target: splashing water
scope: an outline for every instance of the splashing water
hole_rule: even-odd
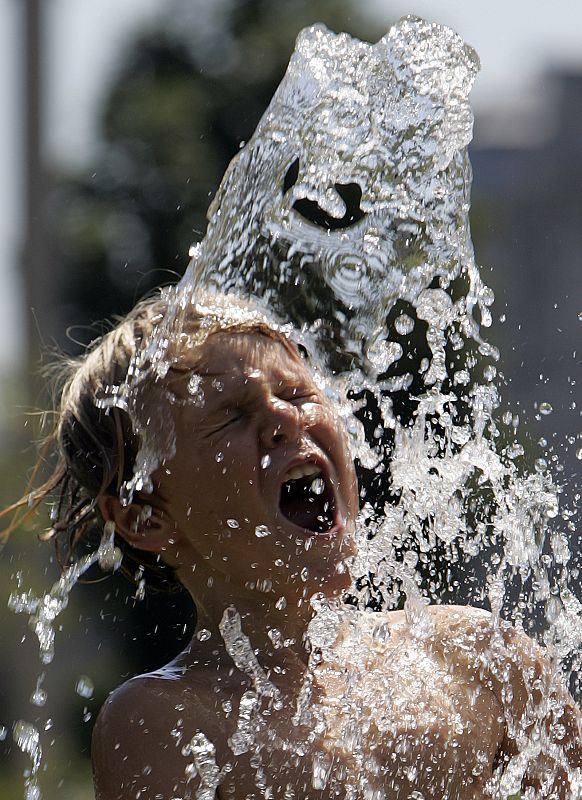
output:
[[[208,233],[195,253],[183,284],[262,299],[263,305],[300,328],[307,325],[315,333],[323,350],[364,355],[384,336],[386,315],[399,299],[418,305],[421,294],[437,278],[443,287],[464,272],[470,288],[456,312],[468,333],[479,336],[471,311],[478,305],[485,319],[491,296],[483,286],[474,265],[468,222],[470,171],[465,148],[471,138],[473,120],[467,97],[478,68],[477,56],[452,31],[409,17],[393,28],[378,44],[370,45],[316,26],[301,33],[285,77],[251,140],[231,164],[210,209]]]
[[[497,351],[482,338],[480,328],[491,325],[492,291],[482,283],[474,258],[468,217],[471,171],[466,149],[472,135],[472,116],[467,97],[479,66],[475,53],[450,30],[407,17],[374,46],[316,27],[302,33],[284,79],[250,142],[233,161],[211,207],[207,235],[196,251],[180,290],[195,299],[198,287],[250,298],[300,329],[327,369],[353,441],[355,457],[385,486],[380,504],[372,491],[360,519],[354,576],[364,576],[355,592],[361,607],[397,609],[405,598],[406,616],[417,632],[427,635],[426,604],[452,598],[490,606],[496,621],[502,614],[519,625],[541,606],[546,609],[544,640],[557,673],[571,662],[570,683],[579,683],[582,607],[568,586],[569,549],[566,537],[554,525],[559,516],[558,491],[545,470],[525,475],[516,462],[521,452],[513,427],[508,432],[495,417],[500,403],[495,381]],[[323,604],[310,628],[311,639],[323,647],[343,614]],[[377,435],[370,438],[353,415],[356,400],[373,414]],[[313,765],[313,787],[322,788],[328,781],[329,765],[324,756]],[[515,761],[497,776],[500,793],[515,790]],[[522,774],[541,753],[524,745],[518,760]],[[356,674],[363,649],[353,646],[351,663]],[[409,397],[406,413],[394,409],[406,391]],[[551,406],[543,402],[539,413],[550,414]]]
[[[93,552],[84,557],[65,570],[59,579],[44,596],[38,598],[31,591],[11,593],[8,602],[9,609],[16,613],[24,613],[29,615],[29,626],[38,638],[41,663],[48,665],[53,661],[55,649],[55,620],[67,606],[70,593],[79,579],[97,562],[103,570],[114,571],[120,567],[122,555],[120,550],[114,545],[114,529],[112,523],[106,523],[99,547]],[[41,794],[38,784],[38,775],[42,760],[42,750],[38,728],[32,724],[20,719],[13,727],[13,739],[18,746],[31,760],[31,767],[25,781],[25,792],[26,800],[40,800]],[[47,692],[42,687],[44,672],[37,679],[36,686],[31,698],[31,703],[36,706],[44,706],[47,699]],[[82,675],[75,688],[80,697],[89,698],[94,694],[92,680]]]
[[[481,328],[491,325],[492,291],[482,283],[474,258],[468,217],[471,170],[467,154],[474,121],[467,98],[480,64],[474,52],[451,30],[407,16],[374,46],[316,26],[301,33],[286,75],[251,140],[231,164],[210,209],[208,230],[178,288],[169,294],[171,309],[132,366],[126,383],[107,392],[100,402],[103,408],[122,408],[129,413],[142,443],[133,477],[122,490],[125,503],[135,490],[149,491],[151,472],[175,451],[173,425],[164,414],[149,428],[138,413],[144,376],[164,377],[169,367],[168,344],[181,333],[180,318],[188,305],[202,303],[200,291],[251,299],[259,311],[232,309],[232,316],[257,314],[291,324],[327,376],[324,380],[351,437],[353,452],[361,467],[365,503],[358,522],[352,598],[360,609],[389,610],[404,607],[407,623],[419,638],[430,636],[427,603],[460,600],[491,607],[494,629],[504,616],[522,628],[541,606],[545,611],[543,638],[556,675],[580,689],[582,607],[571,587],[569,541],[560,526],[559,492],[544,468],[527,475],[519,465],[521,450],[512,416],[497,418],[500,401],[495,383],[497,351],[483,339]],[[311,785],[317,790],[343,785],[346,797],[383,798],[374,759],[365,756],[366,708],[375,709],[377,728],[389,734],[395,716],[387,677],[381,695],[371,698],[362,674],[362,652],[385,643],[388,632],[372,619],[365,635],[350,626],[350,611],[315,597],[311,628],[312,660],[292,725],[310,724],[322,735],[335,736],[361,770],[356,777],[335,773],[325,752],[314,754]],[[253,685],[240,699],[237,730],[228,742],[234,755],[252,751],[259,790],[269,789],[261,749],[269,726],[260,704],[276,712],[279,697],[242,627],[237,610],[229,607],[219,627],[229,655]],[[111,540],[64,575],[44,599],[21,593],[11,599],[12,610],[29,613],[46,664],[52,659],[54,636],[52,625],[76,579],[96,561],[117,566]],[[346,683],[346,714],[338,733],[313,701],[309,681],[325,652],[332,662],[337,629],[347,624],[341,667],[330,676]],[[519,751],[509,763],[498,765],[491,797],[516,792],[529,763],[555,754],[542,734],[535,742],[509,718],[506,722]],[[202,779],[196,797],[212,797],[221,777],[212,743],[199,731],[190,743],[191,776]],[[204,405],[196,375],[188,385],[192,403]],[[542,707],[529,709],[540,734],[543,720]],[[286,742],[290,754],[301,755],[303,745]],[[543,401],[538,412],[550,415],[552,406]],[[32,737],[22,737],[33,759]],[[257,537],[269,536],[269,530],[256,528]],[[433,665],[415,665],[430,675]]]
[[[198,800],[215,800],[216,790],[221,782],[226,767],[221,771],[216,762],[216,751],[214,745],[200,730],[194,736],[183,751],[183,755],[192,755],[192,761],[186,769],[189,780],[199,776],[200,782],[194,796]]]
[[[258,695],[277,698],[278,690],[268,679],[258,661],[248,637],[243,633],[239,614],[233,607],[229,607],[225,611],[219,627],[228,653],[239,670],[250,677],[255,691]]]
[[[42,750],[40,742],[40,735],[38,729],[32,724],[19,719],[14,725],[13,730],[13,739],[22,752],[29,756],[31,761],[31,767],[25,779],[25,800],[40,800],[41,795],[37,782],[37,776],[42,760]]]
[[[105,523],[102,539],[98,549],[78,561],[65,570],[61,577],[43,597],[36,597],[32,592],[12,593],[9,598],[8,607],[15,613],[29,613],[29,625],[38,637],[40,649],[40,656],[43,664],[48,664],[53,660],[55,635],[54,624],[57,617],[68,605],[69,594],[77,582],[94,564],[98,563],[103,570],[114,571],[121,566],[122,553],[114,544],[114,530],[113,523]]]
[[[452,30],[407,16],[374,46],[314,26],[300,35],[286,75],[250,141],[231,164],[210,209],[208,229],[179,288],[179,307],[195,301],[200,288],[249,298],[282,319],[291,320],[334,376],[331,385],[352,438],[356,458],[384,485],[381,504],[371,495],[362,515],[354,576],[372,576],[358,593],[361,605],[397,608],[404,591],[439,601],[451,595],[451,583],[471,574],[471,586],[463,601],[490,602],[495,612],[520,620],[527,609],[550,600],[567,581],[568,545],[551,527],[559,515],[558,493],[546,471],[524,476],[514,461],[522,453],[513,428],[505,429],[495,417],[500,401],[494,382],[496,350],[483,339],[479,328],[491,325],[492,291],[482,283],[474,258],[468,215],[471,171],[466,149],[472,135],[473,116],[467,98],[480,64],[476,55]],[[358,402],[374,416],[377,435],[369,437],[353,414]],[[553,560],[559,574],[547,575],[547,558],[556,544],[562,554]],[[577,638],[571,633],[561,651],[576,654]],[[394,408],[406,392],[409,399],[405,411]],[[523,585],[519,601],[511,596],[515,583]],[[442,568],[430,566],[438,554]]]

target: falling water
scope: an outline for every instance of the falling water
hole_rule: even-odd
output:
[[[29,626],[37,636],[39,643],[40,660],[44,666],[50,664],[54,658],[55,646],[55,620],[67,607],[70,593],[77,582],[94,564],[98,564],[104,571],[115,571],[121,566],[122,552],[114,545],[114,529],[112,523],[106,523],[99,547],[92,553],[85,556],[64,571],[60,578],[45,595],[37,597],[31,591],[11,593],[7,606],[15,613],[23,613],[28,615]],[[31,765],[25,774],[25,800],[40,800],[41,794],[38,782],[38,775],[42,760],[42,751],[39,728],[29,722],[18,720],[13,727],[13,740],[22,751],[30,757]],[[46,704],[47,694],[41,687],[45,672],[41,672],[30,702],[37,707]],[[91,680],[82,675],[77,682],[76,691],[81,696],[87,698],[92,697],[93,689]]]
[[[358,591],[360,603],[392,608],[399,604],[404,587],[434,601],[443,598],[452,575],[430,569],[436,553],[459,583],[469,571],[475,580],[466,601],[489,601],[494,611],[518,620],[531,604],[543,604],[551,610],[552,638],[561,619],[560,656],[577,653],[579,624],[572,612],[577,603],[567,589],[568,542],[559,527],[559,495],[545,469],[523,475],[516,462],[521,452],[512,419],[499,418],[500,399],[495,381],[498,352],[483,338],[482,329],[490,327],[493,293],[482,281],[475,262],[469,223],[471,171],[467,153],[473,122],[468,96],[479,67],[477,55],[452,30],[407,16],[374,46],[316,25],[302,32],[283,80],[250,141],[231,164],[209,210],[209,227],[179,288],[177,307],[196,300],[200,289],[250,298],[273,317],[293,323],[325,371],[345,418],[370,493],[359,527],[359,554],[352,574],[374,576]],[[511,591],[521,582],[523,591],[518,601]],[[368,413],[365,426],[355,411],[359,408]],[[555,569],[550,578],[547,571],[548,554]],[[176,324],[171,314],[165,326]]]
[[[571,587],[569,542],[557,489],[543,467],[528,475],[519,466],[520,449],[512,416],[500,415],[495,363],[499,355],[482,334],[491,324],[492,291],[482,282],[474,257],[469,225],[470,165],[467,153],[473,122],[468,96],[479,67],[477,55],[452,30],[407,16],[374,46],[314,25],[301,33],[287,72],[253,137],[231,164],[211,206],[207,235],[196,248],[184,280],[170,295],[172,308],[131,368],[127,382],[101,398],[102,407],[117,406],[130,412],[143,442],[133,477],[123,489],[127,503],[134,489],[147,491],[152,470],[173,453],[172,425],[165,418],[146,431],[134,411],[136,394],[147,371],[163,376],[168,367],[167,344],[179,333],[181,313],[190,303],[201,304],[201,291],[250,299],[275,325],[291,325],[312,356],[347,425],[365,496],[357,531],[359,552],[350,568],[355,579],[350,601],[362,610],[405,609],[408,622],[423,636],[427,603],[460,600],[492,608],[494,627],[503,618],[525,628],[544,609],[542,636],[556,673],[579,689],[582,636],[582,608]],[[386,639],[386,630],[371,614],[367,640],[353,626],[343,649],[343,665],[353,679],[352,721],[337,734],[360,766],[359,778],[334,775],[325,753],[314,756],[312,786],[319,790],[343,780],[347,796],[384,797],[373,781],[378,767],[363,757],[364,704],[389,707],[389,684],[384,698],[368,699],[360,663],[363,649]],[[268,787],[264,707],[276,712],[277,696],[241,626],[236,609],[229,609],[220,628],[229,653],[253,685],[240,702],[237,730],[230,743],[234,755],[252,750],[259,788]],[[77,575],[70,572],[46,598],[17,595],[12,608],[30,613],[46,663],[53,652],[53,621]],[[314,659],[331,649],[338,624],[350,625],[350,609],[314,597],[315,616],[309,631]],[[210,797],[223,777],[211,742],[199,731],[189,745],[192,774],[202,778],[198,797]],[[517,790],[529,760],[539,758],[544,737],[534,745],[516,733],[521,752],[496,774],[498,796]],[[325,729],[325,719],[311,702],[309,671],[293,723]],[[22,728],[23,749],[38,761],[38,736]],[[195,375],[190,386],[193,403],[204,404]],[[291,755],[302,754],[301,743],[284,743]]]
[[[468,216],[471,173],[467,152],[474,122],[467,97],[479,67],[477,55],[449,29],[406,17],[374,46],[316,26],[301,33],[286,75],[250,142],[232,162],[210,209],[207,235],[195,252],[180,291],[195,302],[199,287],[252,299],[280,319],[291,321],[324,369],[343,411],[369,495],[358,525],[358,552],[351,574],[360,576],[353,593],[360,608],[395,609],[403,603],[410,623],[427,626],[426,603],[457,599],[491,607],[495,626],[501,616],[521,626],[545,609],[544,641],[558,673],[570,663],[570,685],[579,683],[582,608],[569,587],[567,534],[560,528],[559,494],[546,470],[524,475],[515,461],[522,452],[511,423],[498,418],[500,399],[495,381],[497,352],[481,335],[491,323],[492,292],[482,281],[474,259]],[[541,749],[524,743],[520,755],[496,775],[499,797],[518,790],[529,760],[539,758]],[[309,631],[314,653],[325,649],[345,611],[320,603]],[[373,796],[371,764],[364,764],[357,722],[366,687],[352,704],[353,727],[344,731],[353,757],[361,760],[360,790]],[[341,663],[356,675],[366,645],[355,638]],[[326,788],[331,768],[323,755],[313,765],[313,788]],[[362,426],[357,407],[374,423]],[[309,707],[309,686],[305,687],[303,710]],[[389,685],[383,702],[389,707]]]

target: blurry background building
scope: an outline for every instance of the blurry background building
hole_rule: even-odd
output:
[[[582,353],[582,191],[582,13],[565,0],[554,3],[551,17],[525,3],[476,2],[468,9],[447,0],[422,0],[415,3],[331,0],[101,0],[0,0],[0,86],[5,114],[0,130],[0,501],[3,506],[20,495],[35,454],[30,431],[39,429],[23,412],[48,406],[46,382],[35,378],[41,353],[54,348],[74,354],[103,330],[102,320],[125,312],[154,285],[176,281],[186,267],[188,247],[204,235],[206,208],[230,159],[251,134],[283,74],[298,30],[316,21],[375,41],[398,16],[411,11],[456,28],[480,53],[484,69],[475,89],[476,135],[471,150],[474,173],[472,221],[477,258],[497,298],[490,338],[501,350],[504,404],[519,415],[528,458],[545,458],[564,489],[564,504],[575,505],[580,481],[582,439],[580,378]],[[0,560],[3,658],[0,668],[0,739],[4,728],[0,796],[6,800],[22,796],[22,773],[27,760],[11,743],[10,727],[15,719],[41,720],[47,767],[45,797],[91,797],[88,755],[92,720],[108,691],[133,672],[157,666],[189,635],[189,604],[184,598],[133,600],[131,589],[113,579],[101,585],[79,587],[63,619],[55,663],[44,671],[49,704],[37,710],[28,702],[41,668],[33,635],[27,632],[24,619],[5,612],[6,600],[22,571],[24,585],[45,591],[59,573],[46,546],[37,545],[34,525],[9,541]],[[96,685],[92,699],[76,694],[74,685],[85,674]],[[570,518],[573,546],[579,550],[579,516]],[[172,629],[167,629],[167,601],[177,607]],[[540,414],[540,403],[551,404],[552,414]]]

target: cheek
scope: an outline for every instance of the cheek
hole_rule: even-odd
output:
[[[253,486],[256,482],[258,466],[250,455],[251,447],[230,446],[226,445],[218,449],[215,455],[217,461],[212,472],[212,480],[224,487],[233,487],[239,490]]]

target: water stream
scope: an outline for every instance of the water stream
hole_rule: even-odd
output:
[[[373,46],[315,25],[301,33],[285,77],[251,140],[232,162],[210,208],[207,235],[194,251],[187,274],[172,295],[172,309],[132,368],[126,385],[101,401],[129,411],[144,370],[167,370],[166,345],[179,328],[180,310],[200,300],[200,290],[250,299],[281,325],[291,324],[299,333],[335,399],[348,428],[364,495],[358,526],[358,554],[352,567],[351,603],[372,611],[403,608],[420,631],[427,603],[460,601],[490,608],[496,620],[503,618],[529,631],[535,626],[556,669],[575,691],[580,689],[582,607],[571,587],[568,519],[573,510],[560,507],[559,489],[544,466],[528,475],[517,465],[521,451],[512,414],[503,414],[496,379],[497,353],[483,335],[491,323],[492,291],[484,285],[475,262],[469,224],[471,169],[467,153],[473,122],[468,96],[479,67],[477,55],[451,30],[408,16]],[[235,664],[250,676],[254,688],[242,697],[232,753],[251,751],[266,724],[261,708],[277,709],[277,693],[266,677],[233,608],[229,610],[220,629]],[[39,640],[43,665],[51,661],[54,643],[53,624],[77,578],[97,560],[116,566],[109,538],[97,552],[69,570],[43,599],[19,592],[10,599],[13,611],[28,613]],[[147,489],[152,470],[172,454],[173,442],[166,419],[145,432],[133,479],[124,488],[126,501],[135,489]],[[201,731],[189,744],[192,775],[202,776],[197,798],[212,798],[229,765],[216,765],[214,746]],[[325,651],[333,631],[349,611],[314,598],[317,613],[310,629],[313,653]],[[518,790],[529,759],[539,758],[544,742],[523,741],[523,749],[497,779],[497,798]],[[346,796],[380,799],[361,753],[361,734],[356,723],[343,733],[347,747],[362,761],[359,783],[346,784]],[[36,779],[41,757],[39,732],[22,721],[13,730],[17,743],[31,758],[27,800],[39,797]],[[332,768],[323,755],[313,763],[313,787],[323,789],[332,779]],[[324,725],[311,705],[307,683],[298,705],[296,719]],[[263,748],[254,754],[258,788],[268,787]],[[350,645],[355,676],[360,655],[356,633]],[[357,722],[361,696],[352,711]],[[386,633],[374,628],[377,641]]]

